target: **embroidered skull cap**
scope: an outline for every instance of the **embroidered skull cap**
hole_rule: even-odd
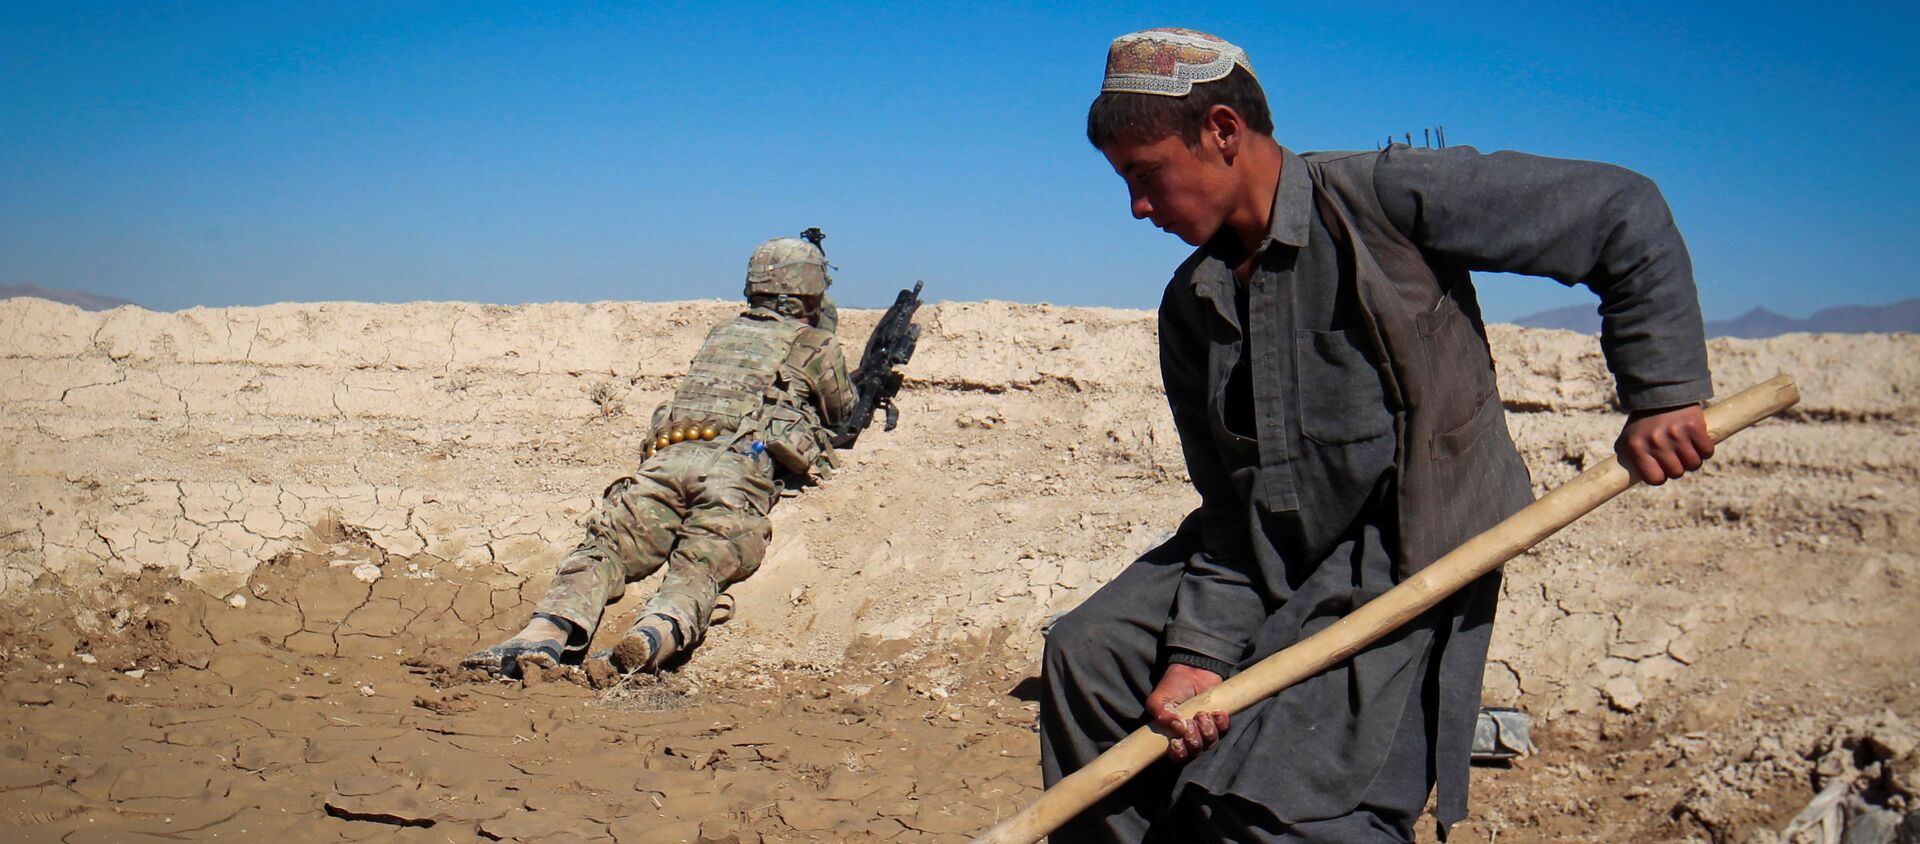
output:
[[[1178,97],[1190,93],[1193,84],[1216,81],[1229,75],[1236,65],[1253,74],[1251,63],[1242,49],[1213,35],[1184,28],[1154,28],[1126,34],[1114,39],[1109,50],[1102,91],[1136,93]]]

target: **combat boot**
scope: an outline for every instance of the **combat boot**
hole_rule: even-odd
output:
[[[629,674],[642,671],[657,672],[660,666],[685,647],[685,638],[678,625],[673,619],[657,614],[645,614],[638,619],[608,654],[609,661],[620,673]]]

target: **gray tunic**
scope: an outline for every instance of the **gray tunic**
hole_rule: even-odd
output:
[[[1329,625],[1429,560],[1406,561],[1407,495],[1394,487],[1410,460],[1400,386],[1355,288],[1356,237],[1373,245],[1387,226],[1413,248],[1478,331],[1478,315],[1464,273],[1474,269],[1529,273],[1593,287],[1602,299],[1603,345],[1629,410],[1701,401],[1710,395],[1698,308],[1684,246],[1651,182],[1618,167],[1506,153],[1395,148],[1379,153],[1311,155],[1312,166],[1336,168],[1349,187],[1359,156],[1371,156],[1372,197],[1317,197],[1307,160],[1286,151],[1267,240],[1260,244],[1247,285],[1232,278],[1232,241],[1209,243],[1184,262],[1167,289],[1160,320],[1163,377],[1190,474],[1203,502],[1174,548],[1159,549],[1090,601],[1087,616],[1050,641],[1042,723],[1049,780],[1084,764],[1086,751],[1112,742],[1074,722],[1126,722],[1120,712],[1087,719],[1088,699],[1053,685],[1101,676],[1075,648],[1107,649],[1091,662],[1187,663],[1228,675]],[[1238,715],[1222,745],[1187,764],[1168,784],[1167,806],[1228,802],[1284,828],[1369,810],[1408,830],[1430,782],[1440,783],[1439,821],[1449,824],[1464,815],[1467,750],[1498,583],[1494,574],[1354,658]],[[1500,428],[1459,452],[1500,467],[1479,490],[1495,519],[1530,500],[1529,481],[1504,429],[1489,373],[1484,396],[1459,403]],[[1089,628],[1095,624],[1147,626],[1162,617],[1158,647],[1145,652]],[[1101,689],[1093,700],[1121,700],[1139,690]],[[1135,687],[1145,675],[1129,668],[1112,675]]]

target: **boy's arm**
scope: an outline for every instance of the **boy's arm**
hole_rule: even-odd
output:
[[[1263,600],[1253,587],[1251,567],[1255,564],[1249,537],[1246,503],[1236,492],[1214,444],[1207,409],[1207,342],[1190,319],[1178,315],[1179,308],[1162,307],[1159,327],[1163,381],[1191,480],[1200,497],[1201,549],[1189,557],[1163,637],[1172,663],[1200,666],[1220,675],[1229,674],[1267,612]]]
[[[1441,150],[1394,149],[1381,153],[1374,172],[1376,194],[1392,223],[1436,263],[1461,269],[1538,275],[1591,288],[1600,298],[1601,344],[1629,420],[1616,446],[1628,468],[1651,485],[1696,467],[1713,451],[1698,403],[1712,396],[1702,324],[1689,255],[1664,198],[1648,178],[1616,166],[1503,152],[1484,155],[1464,146]]]
[[[1180,318],[1179,308],[1163,302],[1159,323],[1162,377],[1190,477],[1200,496],[1201,548],[1189,556],[1163,637],[1170,662],[1143,703],[1153,721],[1177,739],[1169,743],[1168,757],[1180,763],[1216,743],[1231,725],[1226,712],[1203,712],[1183,720],[1172,708],[1220,683],[1232,670],[1266,614],[1265,603],[1253,586],[1251,567],[1255,565],[1246,520],[1246,502],[1235,492],[1213,442],[1206,402],[1208,346],[1191,319]]]

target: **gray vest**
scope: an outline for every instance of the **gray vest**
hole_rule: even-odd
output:
[[[1507,430],[1484,326],[1467,270],[1433,265],[1418,247],[1392,225],[1373,190],[1374,153],[1306,153],[1319,214],[1341,249],[1352,257],[1363,327],[1394,413],[1396,440],[1397,575],[1407,577],[1532,501],[1530,476]]]

